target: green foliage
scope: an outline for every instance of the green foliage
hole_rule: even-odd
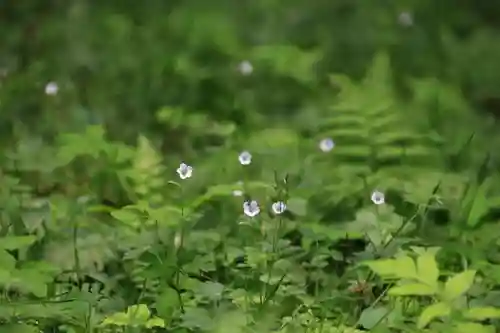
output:
[[[79,0],[42,9],[32,4],[6,4],[0,26],[8,35],[0,60],[0,108],[2,157],[0,163],[0,331],[9,333],[52,332],[64,333],[227,332],[332,333],[497,332],[500,328],[498,210],[500,206],[498,127],[494,119],[496,99],[496,26],[480,21],[495,10],[463,4],[427,1],[383,4],[338,2],[260,1],[235,3],[224,0],[208,3],[195,0],[136,4]],[[251,155],[250,163],[241,163],[238,155],[247,150]],[[330,151],[320,142],[325,139],[335,142]],[[275,209],[281,202],[287,207],[282,214]]]

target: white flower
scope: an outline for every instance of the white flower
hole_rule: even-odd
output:
[[[253,66],[252,65],[249,61],[245,60],[246,61],[242,61],[238,66],[238,71],[243,75],[248,75],[252,74],[253,70]]]
[[[241,152],[238,158],[240,163],[243,165],[247,165],[251,164],[252,159],[252,155],[247,151],[242,151],[244,152]]]
[[[330,138],[325,138],[320,141],[319,146],[320,150],[321,150],[324,152],[328,152],[332,150],[335,146],[335,145],[334,141]]]
[[[58,92],[58,87],[57,83],[53,82],[49,82],[46,86],[45,89],[45,93],[48,95],[52,95],[52,96],[57,94]]]
[[[372,191],[371,199],[373,203],[377,205],[384,204],[385,202],[385,197],[384,193],[383,193],[379,191],[374,191],[373,193]]]
[[[286,209],[286,204],[284,202],[280,201],[279,201],[272,204],[272,209],[274,213],[278,215],[283,213]]]
[[[181,179],[186,179],[191,177],[193,172],[193,168],[190,166],[182,162],[177,170],[177,172],[178,174]]]
[[[239,190],[233,190],[233,196],[239,197],[243,195],[243,191]]]
[[[413,24],[413,18],[411,13],[407,12],[401,12],[398,17],[398,21],[400,25],[407,27],[412,26]]]
[[[245,201],[243,204],[243,206],[244,214],[250,217],[254,217],[260,213],[260,209],[258,205],[257,201],[253,200],[251,201]]]

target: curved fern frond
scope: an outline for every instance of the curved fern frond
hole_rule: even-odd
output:
[[[344,76],[332,76],[333,80],[341,89],[337,102],[331,109],[331,115],[322,124],[321,137],[332,137],[336,143],[335,155],[342,165],[357,168],[362,167],[374,172],[386,166],[405,165],[422,165],[434,160],[437,152],[434,148],[433,141],[429,133],[420,133],[404,113],[406,111],[396,96],[392,87],[388,56],[384,53],[380,53],[376,57],[364,80],[357,85]]]

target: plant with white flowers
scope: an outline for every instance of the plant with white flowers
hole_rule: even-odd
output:
[[[245,151],[241,152],[238,158],[239,161],[241,165],[247,165],[251,164],[252,160],[252,156],[249,151]]]
[[[245,215],[249,217],[253,217],[257,216],[260,212],[260,208],[257,202],[258,201],[253,200],[251,201],[245,201],[243,204],[243,210]]]
[[[177,170],[177,172],[180,178],[183,179],[183,180],[191,177],[193,172],[193,168],[190,166],[182,162]]]

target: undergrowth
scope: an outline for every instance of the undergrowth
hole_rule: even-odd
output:
[[[500,275],[496,211],[500,205],[498,180],[486,149],[482,166],[466,164],[470,141],[452,149],[444,149],[449,134],[417,122],[429,105],[431,96],[417,92],[413,101],[400,100],[392,89],[388,58],[380,53],[362,83],[334,75],[331,83],[342,90],[320,118],[312,136],[284,126],[273,126],[245,135],[237,135],[236,127],[197,117],[176,118],[175,108],[164,108],[157,113],[160,120],[196,131],[203,127],[202,141],[215,134],[225,138],[220,146],[203,152],[186,149],[184,156],[161,152],[154,142],[141,135],[134,146],[110,140],[102,126],[91,126],[83,133],[61,134],[53,145],[35,140],[20,141],[3,159],[0,179],[1,229],[0,253],[1,333],[46,332],[90,333],[105,332],[305,332],[324,333],[373,332],[494,332],[499,329],[500,301],[498,290]],[[463,162],[450,168],[450,160]]]

